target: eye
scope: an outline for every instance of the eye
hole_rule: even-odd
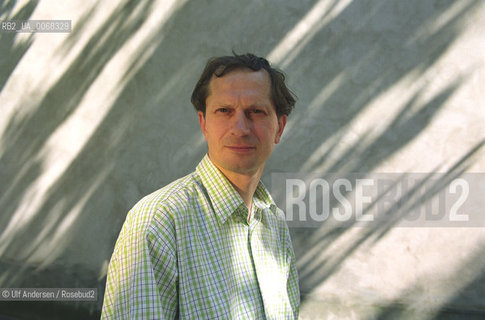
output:
[[[216,112],[222,113],[226,113],[230,111],[228,110],[230,109],[223,107],[216,109]]]
[[[265,114],[264,110],[260,109],[253,109],[251,112],[254,114]]]

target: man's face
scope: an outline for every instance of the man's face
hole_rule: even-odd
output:
[[[271,80],[268,73],[264,70],[254,71],[247,69],[241,69],[230,72],[222,77],[212,77],[209,86],[209,94],[206,101],[206,111],[205,115],[199,110],[199,123],[208,145],[209,156],[213,163],[227,176],[233,173],[251,175],[259,172],[261,174],[266,161],[272,152],[274,144],[278,143],[286,123],[286,115],[282,115],[278,120],[273,102],[270,97]]]

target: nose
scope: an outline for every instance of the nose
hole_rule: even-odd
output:
[[[233,117],[231,127],[231,132],[233,135],[240,136],[244,136],[249,134],[250,132],[250,128],[251,124],[245,112],[241,110],[237,110],[239,111],[236,111]]]

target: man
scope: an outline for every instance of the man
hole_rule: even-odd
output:
[[[109,268],[102,317],[108,319],[297,319],[300,299],[294,255],[288,230],[283,217],[260,180],[266,161],[279,141],[295,101],[285,84],[283,74],[272,68],[265,59],[247,54],[213,58],[209,60],[192,94],[192,102],[198,112],[199,123],[208,145],[208,152],[192,174],[178,180],[142,199],[129,213],[118,238]]]

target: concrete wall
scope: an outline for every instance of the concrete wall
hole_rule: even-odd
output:
[[[485,3],[481,0],[398,0],[290,1],[262,0],[230,2],[219,0],[183,1],[165,0],[5,1],[0,4],[0,19],[69,19],[74,23],[71,34],[0,34],[0,287],[96,287],[103,294],[107,265],[126,213],[142,196],[193,170],[206,149],[189,96],[207,57],[235,52],[252,52],[265,56],[287,73],[289,85],[299,98],[282,140],[267,165],[263,181],[270,186],[272,172],[310,173],[391,172],[446,173],[453,176],[466,172],[485,172],[484,150],[485,128]],[[333,227],[291,228],[298,263],[302,293],[301,319],[410,319],[483,318],[485,313],[485,230],[477,227],[401,228],[398,221],[392,224],[372,223],[369,228]],[[0,303],[0,313],[20,319],[36,313],[49,318],[98,318],[102,299],[95,303]],[[483,215],[483,207],[476,206],[474,214]]]

